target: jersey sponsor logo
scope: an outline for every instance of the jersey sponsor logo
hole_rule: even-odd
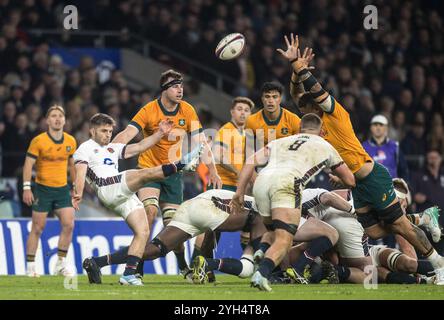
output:
[[[178,122],[180,126],[185,126],[186,122],[186,120],[184,119],[179,119],[179,122]]]
[[[281,134],[286,135],[289,133],[289,129],[284,127],[284,128],[281,129]]]
[[[106,149],[111,153],[114,153],[114,149],[110,147]]]
[[[61,147],[57,148],[57,151],[60,151],[61,149]]]
[[[113,165],[115,164],[112,159],[108,158],[105,158],[103,163],[106,165]]]
[[[70,152],[72,148],[70,147],[72,146],[66,146],[66,152]]]

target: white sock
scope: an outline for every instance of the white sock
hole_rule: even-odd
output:
[[[444,257],[440,256],[437,252],[437,251],[433,249],[433,253],[428,257],[427,258],[428,261],[430,261],[434,269],[436,269],[444,267]]]

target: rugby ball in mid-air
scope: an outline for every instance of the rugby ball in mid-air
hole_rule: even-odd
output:
[[[233,59],[239,56],[242,52],[244,48],[245,44],[245,38],[242,34],[238,33],[233,33],[224,37],[219,43],[216,48],[215,53],[218,58],[222,60],[228,60]]]

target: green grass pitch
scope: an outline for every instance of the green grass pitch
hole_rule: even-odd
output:
[[[423,299],[428,300],[437,299],[444,300],[444,287],[432,285],[393,285],[379,284],[378,289],[368,290],[361,285],[344,284],[340,285],[319,284],[315,285],[273,285],[273,292],[261,292],[254,288],[250,288],[248,279],[243,280],[232,276],[218,275],[216,284],[196,285],[190,284],[179,276],[153,275],[146,275],[144,279],[145,287],[129,287],[118,284],[118,276],[104,276],[102,285],[89,285],[86,275],[78,277],[77,290],[69,290],[64,288],[64,277],[43,276],[39,278],[30,278],[22,276],[0,276],[0,300],[41,299],[83,299],[87,300],[98,299],[111,299],[119,300],[123,299],[188,300],[235,300],[239,299],[248,300],[266,300],[271,299],[282,300],[295,299],[299,300],[316,299],[332,300],[337,299]]]

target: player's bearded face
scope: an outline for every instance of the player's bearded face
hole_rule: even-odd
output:
[[[168,99],[173,102],[175,103],[179,103],[182,100],[183,96],[183,85],[181,84],[176,84],[169,88],[165,91]]]
[[[53,130],[62,130],[65,124],[65,117],[63,113],[57,110],[53,110],[49,115],[47,119],[47,126]]]

